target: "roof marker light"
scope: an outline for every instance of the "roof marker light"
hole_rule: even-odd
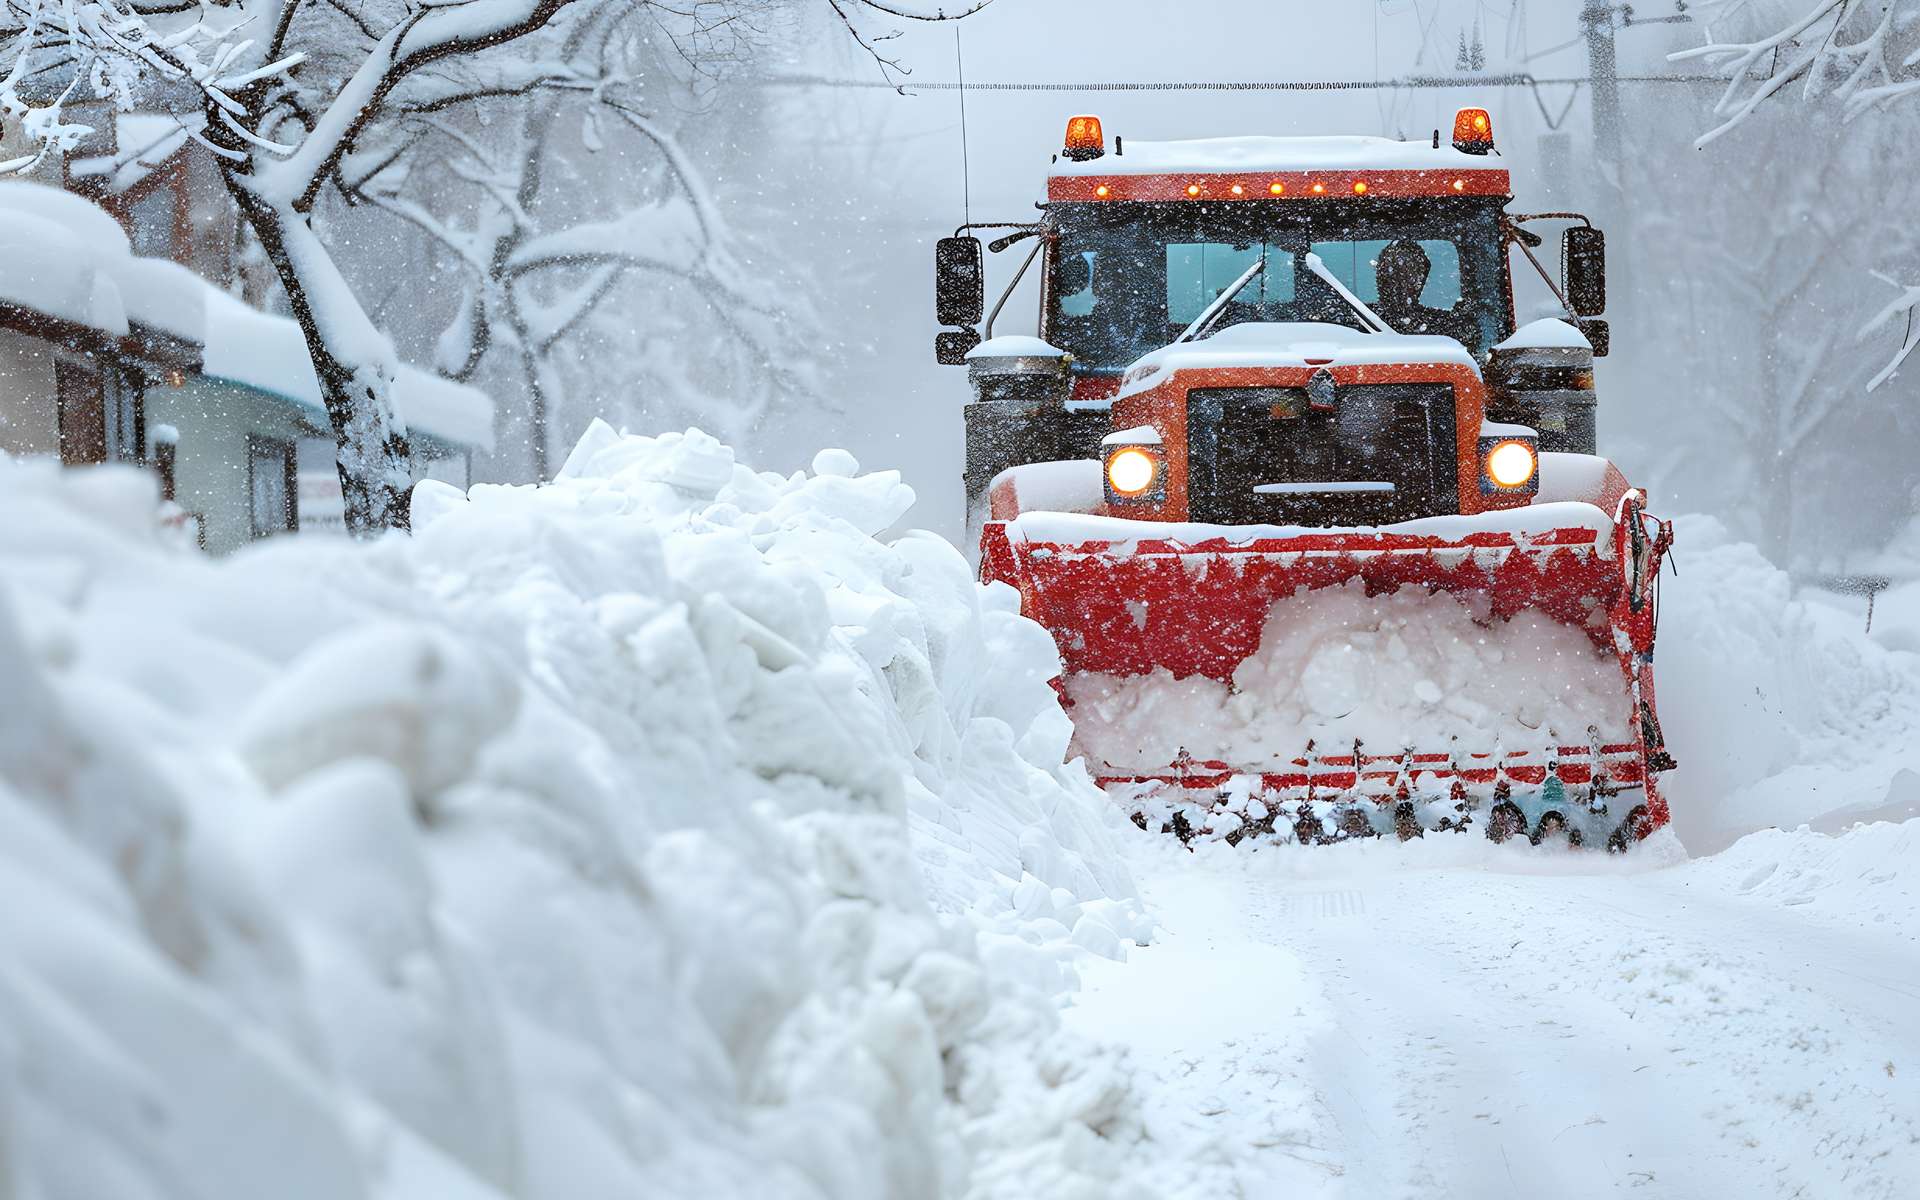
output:
[[[1190,183],[1185,190],[1188,197],[1196,197],[1200,195],[1201,191],[1201,186],[1197,183]]]
[[[1285,186],[1283,182],[1276,180],[1269,185],[1269,194],[1277,196],[1285,194]]]
[[[1452,180],[1451,187],[1456,192],[1464,192],[1466,183],[1465,178],[1456,178]]]
[[[1236,196],[1242,196],[1245,192],[1244,186],[1239,183],[1234,183],[1230,189],[1231,193]]]
[[[1326,190],[1324,182],[1316,181],[1310,187],[1311,192],[1316,195],[1324,195]]]
[[[1095,189],[1095,196],[1102,199],[1108,198],[1111,192],[1110,187],[1105,184],[1100,184]]]
[[[1363,180],[1356,180],[1352,185],[1353,192],[1357,195],[1365,195],[1368,190],[1368,184]]]
[[[1073,116],[1068,123],[1064,140],[1063,157],[1071,161],[1087,161],[1101,157],[1105,154],[1103,127],[1098,116]]]

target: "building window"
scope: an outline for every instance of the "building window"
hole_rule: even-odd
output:
[[[63,359],[56,362],[56,391],[61,461],[69,466],[106,462],[108,446],[104,392],[100,373],[76,362]]]
[[[83,465],[114,461],[140,463],[145,459],[143,393],[140,384],[122,373],[111,360],[101,369],[64,359],[56,361],[56,382],[61,458],[66,465]]]
[[[295,530],[298,526],[295,472],[294,444],[288,441],[249,435],[248,442],[249,496],[252,535],[255,539]]]
[[[102,373],[103,406],[105,421],[106,459],[139,464],[145,460],[145,443],[143,391],[139,382],[115,369]]]

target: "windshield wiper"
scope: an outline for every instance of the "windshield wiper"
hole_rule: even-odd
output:
[[[1331,287],[1353,310],[1361,318],[1364,332],[1377,333],[1391,333],[1395,332],[1388,323],[1363,302],[1330,271],[1318,255],[1310,251],[1305,256],[1306,266]]]
[[[1263,272],[1266,262],[1266,249],[1263,244],[1261,256],[1232,284],[1219,295],[1172,343],[1176,345],[1197,338],[1225,308],[1247,285],[1250,281]]]

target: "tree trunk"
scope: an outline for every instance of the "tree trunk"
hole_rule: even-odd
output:
[[[227,171],[228,188],[276,271],[306,342],[334,438],[347,529],[357,537],[372,537],[388,530],[408,528],[412,465],[408,435],[393,403],[394,362],[390,346],[375,329],[306,219],[290,206],[275,205],[256,193],[244,172]]]
[[[1794,463],[1791,458],[1776,454],[1771,459],[1764,475],[1763,491],[1757,506],[1757,515],[1760,522],[1760,544],[1764,554],[1775,566],[1784,571],[1790,569],[1794,537],[1795,479]]]

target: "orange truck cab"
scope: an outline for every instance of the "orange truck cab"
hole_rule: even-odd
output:
[[[993,317],[1036,262],[1040,271],[1038,337],[978,335],[985,300],[982,245],[965,227],[937,247],[939,311],[950,328],[936,339],[940,361],[969,365],[975,401],[967,407],[966,490],[971,534],[991,515],[991,485],[1012,466],[1102,458],[1108,434],[1149,425],[1161,432],[1165,473],[1139,494],[1078,495],[1081,508],[1105,504],[1139,518],[1316,525],[1374,524],[1444,513],[1473,513],[1528,503],[1539,492],[1539,472],[1505,483],[1488,469],[1493,453],[1516,472],[1526,465],[1510,442],[1537,453],[1594,453],[1593,355],[1607,351],[1603,235],[1577,214],[1509,215],[1510,175],[1496,156],[1486,110],[1462,109],[1450,140],[1405,142],[1369,137],[1234,137],[1172,142],[1107,141],[1097,118],[1075,117],[1051,169],[1040,219],[994,240],[995,251],[1034,242]],[[1539,272],[1566,311],[1516,330],[1512,269],[1540,268],[1529,222],[1564,219],[1560,280]],[[1180,337],[1255,263],[1261,269],[1214,313],[1205,337]],[[1308,397],[1317,378],[1336,401]]]

